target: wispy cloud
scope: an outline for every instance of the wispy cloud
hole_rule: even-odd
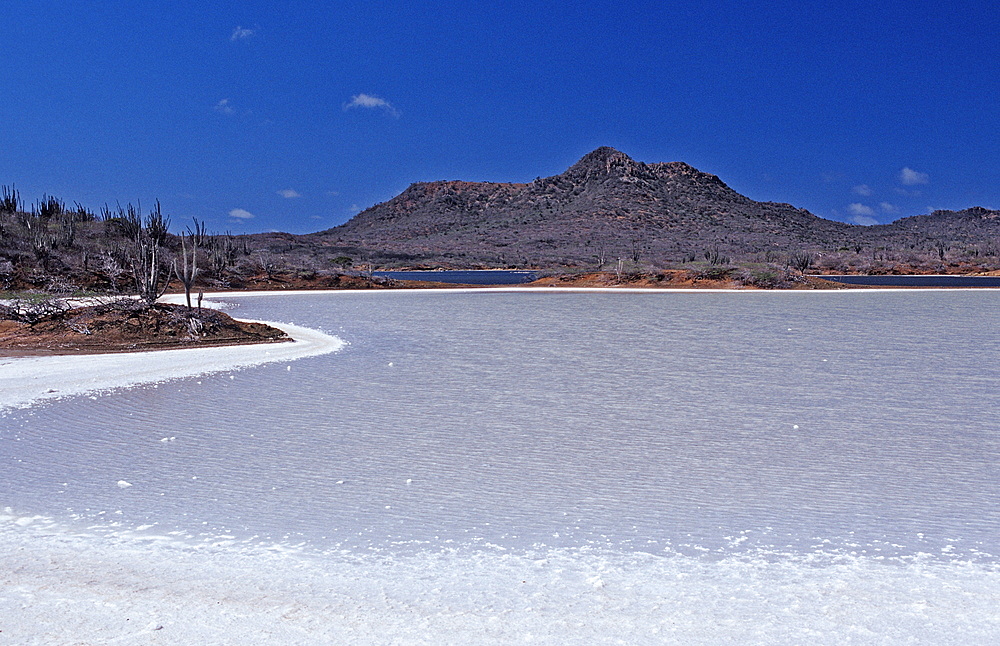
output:
[[[237,208],[229,211],[228,215],[232,218],[245,220],[254,218],[255,216],[247,210]]]
[[[230,104],[228,97],[219,101],[213,108],[217,112],[224,114],[233,114],[234,110]]]
[[[277,191],[277,194],[285,198],[290,199],[302,197],[300,196],[302,195],[293,189],[290,188]]]
[[[394,118],[398,118],[401,114],[391,103],[377,96],[362,93],[357,95],[352,96],[351,100],[345,103],[343,107],[344,111],[354,108],[377,109],[382,110]]]
[[[865,184],[861,184],[853,187],[852,192],[857,195],[864,197],[868,197],[873,194],[873,190],[869,186]]]
[[[900,183],[906,186],[912,186],[925,184],[929,184],[929,174],[916,171],[908,167],[905,167],[899,171],[899,179]]]
[[[847,208],[848,212],[852,215],[852,221],[857,224],[868,226],[878,224],[878,221],[874,218],[875,210],[868,206],[861,203],[850,203]]]
[[[899,213],[899,208],[895,205],[884,201],[879,204],[882,211],[886,213]]]
[[[241,26],[237,26],[233,31],[230,38],[233,42],[250,38],[256,33],[256,29],[246,28]]]
[[[875,214],[875,210],[870,207],[861,203],[852,203],[847,207],[850,214],[857,216],[871,216]]]

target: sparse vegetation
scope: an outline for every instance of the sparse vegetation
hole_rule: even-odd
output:
[[[45,196],[26,211],[20,195],[14,187],[0,186],[0,290],[47,290],[58,294],[85,290],[92,293],[137,294],[150,303],[168,288],[183,289],[189,296],[200,287],[220,289],[278,286],[304,282],[329,287],[350,282],[361,273],[350,270],[354,263],[344,250],[315,248],[298,237],[285,234],[249,235],[213,234],[196,218],[181,236],[169,233],[170,219],[158,202],[145,214],[137,203],[102,207],[98,216],[78,203],[69,209],[60,198]]]
[[[718,280],[724,280],[730,278],[736,269],[732,267],[712,265],[694,274],[697,279]]]
[[[813,255],[807,252],[795,252],[789,258],[789,266],[797,270],[801,273],[804,273],[812,267],[814,259]]]
[[[611,149],[598,149],[560,175],[525,184],[437,182],[415,184],[391,201],[371,207],[343,226],[309,235],[277,233],[247,235],[213,234],[196,218],[182,237],[169,232],[170,219],[157,204],[145,215],[138,205],[104,207],[97,216],[78,203],[68,208],[62,198],[46,195],[28,208],[14,186],[0,186],[0,289],[137,293],[149,303],[171,285],[189,295],[197,289],[284,288],[294,286],[380,286],[373,269],[493,268],[609,271],[623,284],[630,277],[675,268],[727,275],[750,286],[784,288],[793,273],[971,273],[1000,269],[1000,212],[976,207],[959,212],[941,211],[870,228],[833,222],[785,204],[755,202],[733,191],[718,178],[681,163],[643,164]]]
[[[23,211],[23,204],[17,191],[14,187],[2,186],[0,189],[0,214],[7,215],[13,215]]]

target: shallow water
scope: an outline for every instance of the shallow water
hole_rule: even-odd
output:
[[[615,612],[635,622],[633,639],[652,626],[682,625],[664,609],[668,598],[696,617],[736,623],[756,617],[792,642],[824,626],[822,634],[879,642],[906,621],[920,627],[934,605],[942,640],[998,635],[1000,527],[1000,453],[996,292],[798,294],[778,293],[415,293],[237,297],[233,315],[291,322],[334,333],[351,344],[336,354],[51,403],[5,415],[0,432],[0,506],[11,506],[13,524],[62,528],[91,547],[115,537],[169,536],[183,545],[216,546],[215,564],[261,549],[294,549],[322,572],[303,586],[321,588],[357,559],[375,555],[352,585],[372,576],[384,586],[402,571],[413,586],[397,593],[419,597],[451,580],[438,616],[452,616],[477,594],[503,612],[521,611],[535,594],[553,604],[579,603],[580,621],[601,636],[589,595],[615,581]],[[541,572],[550,584],[545,593],[496,582]],[[833,602],[842,604],[843,621],[829,619]],[[25,535],[7,525],[6,541],[22,541]],[[747,638],[746,627],[713,634]],[[840,632],[861,625],[872,634]],[[525,618],[527,633],[541,626]]]
[[[246,299],[236,314],[263,318],[276,309],[284,319],[338,334],[351,344],[343,352],[286,364],[132,389],[112,396],[47,405],[6,419],[4,496],[17,507],[48,515],[117,516],[123,523],[278,540],[303,539],[322,548],[347,544],[482,539],[508,546],[604,544],[654,550],[659,545],[693,542],[716,546],[736,532],[749,531],[770,541],[800,543],[819,538],[902,543],[916,550],[955,542],[999,553],[998,456],[995,328],[980,315],[994,297],[965,295],[605,294],[512,294],[344,295]]]
[[[931,275],[819,275],[822,279],[853,285],[892,287],[983,288],[995,288],[1000,287],[1000,276]]]

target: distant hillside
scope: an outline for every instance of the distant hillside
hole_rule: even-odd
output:
[[[309,235],[274,233],[236,236],[208,233],[197,219],[186,229],[197,246],[199,285],[210,288],[292,287],[380,287],[364,273],[374,268],[489,268],[494,267],[609,271],[654,274],[667,268],[719,277],[738,264],[759,284],[774,283],[768,276],[794,276],[804,270],[835,273],[970,273],[1000,270],[1000,212],[979,207],[904,218],[886,225],[858,226],[823,219],[788,204],[755,201],[729,188],[721,179],[680,162],[646,164],[606,146],[591,152],[562,174],[524,184],[448,181],[415,183],[395,198],[369,208],[342,226]],[[50,195],[26,207],[15,188],[0,185],[0,290],[44,289],[67,294],[81,288],[112,293],[134,289],[148,273],[136,269],[136,255],[146,237],[154,243],[161,283],[173,277],[176,284],[185,251],[181,239],[168,233],[169,218],[157,207],[144,217],[131,205],[95,214],[77,204],[72,209]]]
[[[987,209],[982,207],[972,207],[961,211],[938,210],[928,215],[913,216],[899,219],[889,224],[867,227],[865,232],[871,240],[884,240],[897,244],[907,244],[916,241],[923,243],[940,243],[948,247],[981,247],[981,251],[996,250],[1000,242],[1000,211]]]
[[[847,245],[853,239],[855,226],[823,219],[787,204],[756,202],[732,190],[716,176],[704,173],[682,162],[645,164],[611,148],[603,147],[591,152],[562,174],[521,184],[444,181],[414,184],[397,197],[362,212],[346,224],[314,235],[325,244],[386,252],[418,259],[446,258],[467,263],[537,265],[592,265],[619,257],[659,263],[691,260],[709,253],[736,255],[791,252],[800,249]]]

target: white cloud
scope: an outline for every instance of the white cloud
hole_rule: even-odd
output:
[[[868,206],[860,203],[852,203],[848,205],[847,210],[852,216],[851,220],[856,224],[867,226],[878,224],[878,221],[874,218],[875,210]]]
[[[352,108],[381,109],[391,116],[398,118],[400,115],[399,111],[387,101],[379,97],[362,93],[357,95],[352,96],[351,100],[343,105],[345,111]]]
[[[255,217],[253,214],[246,210],[238,208],[229,211],[228,215],[232,218],[241,219],[251,219]]]
[[[904,167],[899,173],[899,180],[903,185],[910,186],[925,184],[929,184],[929,174],[916,171],[908,167]]]
[[[848,211],[855,216],[873,216],[875,213],[874,209],[861,203],[851,203],[848,207]]]
[[[227,98],[221,100],[215,105],[213,109],[218,112],[224,114],[233,114],[234,110],[229,104],[229,99]]]
[[[350,204],[352,205],[348,208],[349,213],[355,214],[360,212],[361,208],[356,204]]]
[[[285,189],[277,191],[277,194],[285,198],[290,199],[302,197],[299,193],[293,189],[289,188],[290,189]]]
[[[378,107],[382,107],[389,104],[383,99],[371,95],[363,94],[352,96],[352,101],[348,104],[348,107],[367,107],[371,108]]]
[[[255,29],[245,28],[241,26],[237,26],[234,30],[231,35],[230,40],[235,42],[235,41],[248,39],[254,35],[256,31]]]
[[[883,212],[888,213],[898,213],[900,208],[890,203],[882,201],[879,205]]]
[[[871,196],[873,193],[872,189],[868,185],[863,184],[852,187],[852,192],[860,196],[867,197]]]

